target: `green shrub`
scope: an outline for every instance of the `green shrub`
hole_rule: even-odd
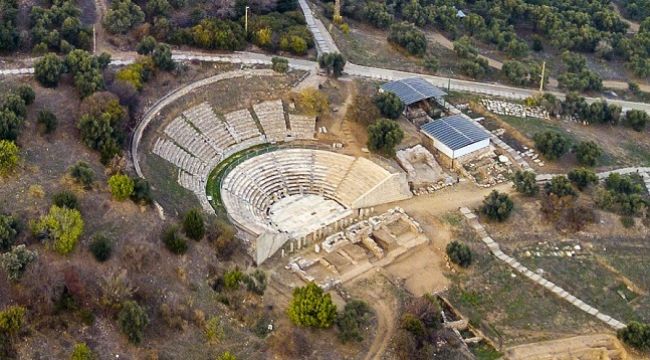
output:
[[[527,171],[517,171],[513,177],[513,185],[518,192],[523,194],[527,196],[535,196],[539,191],[539,186],[537,185],[535,172]]]
[[[95,356],[89,347],[84,343],[77,343],[74,347],[72,353],[70,357],[70,360],[91,360],[95,359]]]
[[[556,176],[551,179],[551,181],[545,184],[545,190],[546,194],[553,194],[559,197],[570,196],[575,196],[576,192],[568,179],[564,176]]]
[[[163,232],[163,242],[169,251],[175,254],[183,254],[187,251],[188,247],[187,242],[178,232],[178,228],[174,226],[171,226],[166,228]]]
[[[18,222],[13,216],[0,214],[0,252],[4,252],[9,250],[14,244],[19,231],[18,226]]]
[[[203,217],[199,210],[195,209],[192,209],[185,214],[183,222],[183,230],[185,235],[191,239],[198,241],[202,239],[205,234],[205,226]]]
[[[30,105],[34,102],[36,95],[34,91],[31,86],[27,85],[20,85],[16,90],[16,92],[28,107]]]
[[[107,261],[110,257],[112,253],[112,241],[105,236],[100,234],[95,236],[93,240],[90,244],[89,248],[91,252],[97,261],[102,262]]]
[[[114,199],[118,201],[124,201],[130,197],[134,190],[134,182],[129,176],[121,174],[117,174],[112,176],[108,180],[108,184],[110,188],[110,191]]]
[[[472,260],[472,255],[471,251],[467,245],[460,243],[456,241],[452,241],[452,242],[448,244],[446,248],[446,252],[452,262],[463,267],[467,267],[471,264]]]
[[[635,223],[635,221],[633,217],[629,216],[623,216],[620,218],[621,224],[622,224],[624,228],[630,228],[634,227]]]
[[[594,171],[584,168],[577,168],[572,170],[567,174],[568,178],[578,189],[578,190],[582,191],[588,187],[592,184],[598,183],[598,178]]]
[[[70,174],[75,180],[75,181],[84,186],[84,188],[89,189],[91,188],[94,180],[94,170],[86,163],[80,161],[70,168]]]
[[[11,250],[0,255],[0,265],[5,271],[9,280],[16,281],[20,278],[30,263],[36,260],[38,256],[37,252],[33,251],[27,249],[24,244],[12,247]]]
[[[514,206],[512,201],[507,194],[499,193],[498,191],[494,190],[483,200],[483,204],[480,209],[481,213],[487,216],[489,219],[494,220],[501,222],[506,220],[510,215]]]
[[[226,351],[216,358],[216,360],[237,360],[237,358],[231,353],[227,351]]]
[[[267,280],[266,275],[263,270],[257,269],[252,274],[243,276],[242,280],[247,287],[247,290],[261,296],[263,295],[266,289],[267,285]]]
[[[75,209],[79,210],[79,203],[77,198],[75,194],[69,191],[65,190],[55,194],[52,199],[54,205],[62,208]]]
[[[327,328],[331,327],[335,320],[336,316],[336,305],[332,302],[330,294],[326,294],[319,286],[312,282],[303,287],[299,287],[294,289],[292,300],[287,311],[290,319],[293,323],[300,326],[322,328]]]
[[[226,272],[223,277],[224,281],[224,285],[226,289],[230,290],[234,290],[239,288],[240,283],[243,279],[244,278],[244,274],[237,268],[235,268],[235,269],[227,271]]]
[[[642,351],[646,351],[650,350],[650,325],[643,323],[632,321],[624,328],[617,331],[617,337],[624,342],[629,345],[633,347]]]
[[[143,308],[135,301],[126,301],[122,304],[122,308],[118,315],[118,322],[122,332],[128,337],[129,341],[135,344],[139,344],[142,340],[144,335],[144,330],[149,322],[149,318]]]
[[[37,122],[42,129],[43,133],[48,134],[53,133],[56,129],[58,124],[58,120],[56,116],[52,112],[45,110],[40,110],[37,116]]]
[[[362,328],[368,324],[369,317],[372,313],[372,311],[368,304],[360,300],[350,300],[345,306],[342,312],[337,315],[336,321],[336,325],[339,331],[338,336],[342,342],[355,341],[363,341]]]
[[[10,306],[0,311],[0,334],[8,336],[13,336],[17,335],[20,331],[24,324],[25,320],[26,309],[21,306]]]
[[[212,343],[217,342],[222,339],[224,335],[224,331],[221,322],[220,318],[216,316],[213,316],[206,321],[204,328],[204,334],[208,342]]]
[[[74,248],[78,239],[83,232],[84,226],[84,222],[79,211],[75,209],[64,208],[53,205],[48,214],[31,223],[32,232],[40,239],[52,242],[48,245],[58,253],[64,255],[70,253]]]
[[[276,57],[272,57],[272,69],[277,72],[280,73],[286,73],[289,69],[289,64],[287,59],[286,58]]]
[[[64,68],[63,62],[55,53],[48,53],[36,62],[34,65],[35,76],[38,82],[45,87],[56,87],[63,72]]]
[[[11,173],[15,170],[18,165],[20,159],[19,154],[19,149],[17,145],[12,141],[4,140],[0,140],[0,177]]]
[[[410,55],[421,56],[425,54],[427,47],[427,41],[424,32],[422,31],[414,25],[406,22],[399,22],[401,23],[396,23],[390,26],[388,41],[405,49]]]

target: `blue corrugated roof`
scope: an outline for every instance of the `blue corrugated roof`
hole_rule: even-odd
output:
[[[439,97],[446,95],[446,93],[422,78],[414,77],[390,82],[383,85],[380,87],[385,91],[392,92],[398,96],[406,105],[410,105],[428,98]]]
[[[431,121],[421,127],[422,131],[439,141],[454,151],[489,138],[489,133],[472,121],[461,115],[454,115]]]

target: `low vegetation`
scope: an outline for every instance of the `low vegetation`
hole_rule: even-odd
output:
[[[333,303],[329,294],[324,293],[320,287],[311,281],[310,283],[303,287],[299,287],[294,289],[292,300],[287,311],[289,318],[294,324],[305,327],[328,328],[334,324],[337,314],[336,305]]]
[[[507,220],[511,213],[513,209],[514,205],[512,201],[507,194],[501,193],[495,190],[494,190],[483,200],[483,204],[480,208],[480,212],[488,218],[488,219],[493,220],[500,222]]]

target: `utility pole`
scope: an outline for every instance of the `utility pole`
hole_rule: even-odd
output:
[[[249,6],[246,6],[245,9],[245,32],[248,33],[248,16]]]
[[[539,81],[539,92],[542,93],[544,92],[544,74],[546,71],[546,61],[542,62],[542,77]]]
[[[336,22],[336,20],[341,18],[341,0],[335,0],[334,10],[334,14],[333,18]]]
[[[96,28],[94,24],[93,26],[93,54],[97,53],[96,52]]]

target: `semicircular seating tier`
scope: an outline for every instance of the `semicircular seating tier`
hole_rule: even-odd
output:
[[[305,236],[311,232],[308,226],[298,226],[294,229],[289,226],[280,225],[280,221],[275,221],[280,212],[293,208],[294,212],[290,217],[297,218],[282,224],[301,222],[300,217],[308,217],[321,209],[325,209],[315,225],[314,230],[337,220],[335,213],[342,214],[350,214],[352,209],[366,208],[380,204],[406,199],[411,196],[405,174],[401,172],[393,173],[373,161],[328,151],[312,149],[292,149],[278,150],[262,154],[246,160],[232,169],[223,179],[221,186],[221,198],[231,220],[252,239],[267,234],[286,234],[290,239]],[[301,208],[291,203],[286,203],[285,199],[295,202],[309,202],[314,205]],[[307,218],[303,224],[311,223]],[[281,203],[280,208],[274,206]]]
[[[164,127],[163,134],[156,139],[152,152],[173,164],[178,170],[177,182],[196,195],[205,211],[212,210],[207,198],[205,189],[207,178],[211,170],[220,162],[233,154],[256,145],[267,143],[285,142],[300,139],[314,139],[316,125],[315,118],[301,115],[288,114],[281,100],[274,100],[260,103],[248,108],[226,113],[221,113],[205,102],[186,110]]]

